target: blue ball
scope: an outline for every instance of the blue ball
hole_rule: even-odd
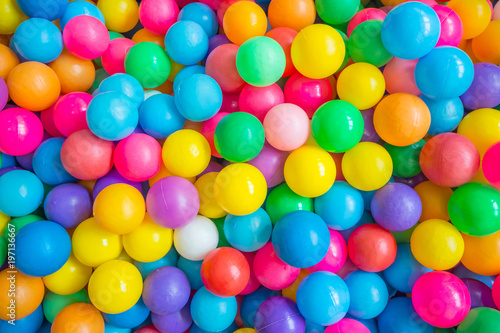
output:
[[[386,308],[378,317],[378,328],[381,333],[398,333],[402,332],[409,333],[434,333],[434,327],[425,322],[415,311],[411,298],[405,297],[397,297],[391,299],[388,303]]]
[[[17,165],[16,159],[14,156],[8,155],[4,153],[1,153],[1,160],[0,169],[2,169],[15,166]]]
[[[236,317],[238,305],[235,297],[222,297],[216,296],[211,293],[204,287],[201,287],[195,294],[192,299],[190,308],[193,320],[196,325],[203,330],[211,332],[216,332],[224,330],[230,327]]]
[[[213,117],[221,109],[223,95],[220,87],[216,81],[208,75],[202,74],[194,74],[181,81],[175,92],[175,103],[179,112],[183,117],[192,121],[199,122],[207,120]]]
[[[173,84],[173,91],[177,91],[177,89],[180,83],[186,78],[192,76],[190,75],[199,74],[206,74],[205,69],[205,67],[200,65],[195,65],[191,66],[188,66],[181,69],[177,74],[174,79]]]
[[[16,0],[19,7],[28,17],[35,18],[42,18],[50,21],[54,21],[62,16],[66,10],[69,2],[68,0]]]
[[[445,100],[458,97],[464,93],[471,86],[474,76],[474,66],[469,56],[463,51],[455,47],[446,46],[442,46],[436,48],[418,61],[415,70],[415,81],[417,86],[422,93],[431,99],[438,100]]]
[[[336,181],[333,185],[325,194],[315,199],[314,204],[315,211],[327,224],[331,229],[338,230],[343,230],[348,229],[358,223],[362,216],[364,209],[364,201],[360,191],[354,188],[344,181]]]
[[[15,326],[7,321],[0,320],[0,332],[5,333],[33,333],[38,332],[42,325],[44,320],[43,309],[41,304],[36,310],[26,317],[22,319],[15,319]]]
[[[146,263],[144,262],[134,261],[134,266],[138,269],[141,275],[144,280],[150,273],[158,268],[165,266],[177,266],[179,256],[173,245],[168,253],[163,257],[155,261]]]
[[[300,210],[289,213],[282,217],[275,225],[272,235],[272,241],[273,247],[278,257],[286,263],[294,267],[301,268],[310,267],[320,262],[325,256],[328,251],[330,240],[330,235],[329,230],[325,222],[317,214],[307,211]]]
[[[194,3],[190,3],[183,7],[178,16],[178,21],[184,20],[187,21],[192,21],[198,24],[202,27],[209,38],[210,38],[217,34],[218,28],[218,20],[216,15],[214,11],[208,6],[205,4],[196,2]]]
[[[176,107],[174,97],[166,94],[156,94],[146,99],[139,109],[139,121],[142,128],[149,135],[157,139],[166,139],[171,134],[183,128],[186,119],[180,114]]]
[[[52,324],[46,320],[45,320],[41,327],[40,326],[39,330],[35,332],[38,333],[51,333],[51,328]]]
[[[389,12],[383,22],[381,33],[382,42],[387,51],[396,57],[403,59],[417,59],[429,53],[437,44],[441,31],[441,27],[440,20],[436,12],[428,5],[418,2],[407,2],[397,6]]]
[[[189,281],[192,290],[197,290],[203,286],[203,282],[201,276],[201,266],[204,261],[192,261],[180,256],[176,266],[185,273]]]
[[[268,289],[262,286],[260,286],[257,290],[249,294],[244,296],[240,306],[240,314],[243,322],[246,327],[254,328],[255,315],[258,309],[263,302],[268,299],[275,296],[280,296],[280,293],[277,291]]]
[[[428,272],[433,270],[422,265],[416,260],[411,251],[410,244],[399,244],[397,247],[397,251],[396,258],[393,264],[383,271],[383,274],[388,283],[397,290],[404,293],[411,293],[413,286],[418,278]]]
[[[322,333],[325,331],[326,327],[322,325],[320,325],[313,323],[310,321],[306,320],[306,322],[305,333]]]
[[[139,325],[147,319],[151,311],[146,307],[141,297],[138,302],[128,310],[124,312],[116,314],[112,314],[102,313],[105,321],[115,327],[122,329],[128,329],[133,328]]]
[[[207,34],[201,25],[195,22],[182,20],[175,23],[168,30],[165,37],[165,48],[169,57],[175,62],[185,66],[194,65],[203,60],[208,51],[209,41]]]
[[[233,322],[229,327],[223,330],[219,331],[216,332],[218,333],[232,333],[238,329],[237,325]],[[190,328],[190,333],[207,333],[212,331],[207,331],[200,328],[195,324],[193,324]]]
[[[9,216],[16,217],[24,216],[32,213],[40,206],[44,197],[44,188],[42,183],[38,177],[31,172],[24,170],[14,170],[8,172],[0,177],[0,211]]]
[[[323,271],[319,271],[310,274],[303,279],[298,288],[296,297],[299,310],[304,317],[313,323],[326,326],[335,324],[345,316],[349,308],[350,302],[350,293],[346,284],[339,276],[330,272]]]
[[[34,152],[33,152],[23,155],[16,156],[15,158],[17,162],[23,169],[33,172],[33,167],[32,163]]]
[[[247,215],[239,216],[228,214],[225,218],[223,226],[224,234],[227,240],[232,247],[244,252],[252,252],[256,251],[265,245],[271,237],[272,231],[272,223],[270,217],[264,209],[260,208],[253,213]]]
[[[20,271],[27,275],[41,277],[49,275],[60,269],[68,261],[71,251],[71,241],[69,236],[65,229],[57,223],[48,221],[37,221],[29,224],[20,229],[16,236],[16,264]]]
[[[144,101],[144,92],[143,88],[137,79],[130,75],[122,73],[117,73],[119,74],[114,74],[104,79],[99,86],[99,93],[112,92],[119,92],[125,95],[130,98],[134,105],[139,108]]]
[[[389,297],[387,287],[383,279],[376,273],[368,272],[357,270],[347,275],[344,280],[349,289],[350,297],[350,304],[348,312],[351,315],[356,318],[365,319],[371,319],[376,317],[383,311],[387,304]]]
[[[51,138],[41,143],[34,153],[33,160],[33,168],[35,173],[41,181],[49,185],[56,186],[64,183],[75,182],[77,179],[69,174],[62,165],[60,153],[65,139],[61,137],[54,137],[56,138]]]
[[[106,322],[105,323],[105,328],[104,333],[130,333],[131,331],[131,329],[125,328],[119,328],[110,324]]]
[[[464,115],[464,108],[461,99],[457,97],[444,100],[433,100],[424,95],[418,96],[424,101],[430,110],[431,118],[431,124],[427,134],[434,135],[454,131],[458,126]]]
[[[69,3],[64,13],[60,19],[60,25],[62,30],[63,30],[68,21],[76,16],[82,15],[86,15],[94,17],[100,20],[105,25],[105,20],[103,14],[97,6],[92,3],[86,1],[80,0]]]
[[[21,23],[16,30],[12,38],[11,42],[15,47],[18,53],[25,59],[31,61],[35,61],[43,63],[47,63],[56,59],[61,53],[63,49],[63,41],[62,34],[58,27],[48,20],[41,18],[32,18]]]
[[[95,135],[102,139],[112,141],[120,140],[128,136],[134,131],[138,124],[138,110],[130,98],[123,94],[118,92],[107,92],[105,93],[100,93],[92,99],[88,106],[86,117],[89,128]]]

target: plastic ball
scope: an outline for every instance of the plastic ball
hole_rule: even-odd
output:
[[[192,261],[180,256],[176,266],[185,273],[189,281],[191,289],[197,290],[203,286],[203,282],[201,276],[201,266],[204,261]]]
[[[2,310],[0,313],[0,319],[7,321],[15,319],[16,321],[27,317],[35,311],[41,305],[44,295],[44,286],[41,278],[28,276],[20,272],[8,273],[9,269],[5,269],[0,272],[0,289],[1,293],[0,302],[2,306]],[[16,291],[16,295],[9,295],[9,291],[12,281],[14,276]],[[13,299],[15,303],[15,307],[11,306]]]
[[[170,314],[165,315],[161,315],[154,313],[151,314],[151,318],[154,326],[164,332],[171,333],[182,332],[190,328],[193,322],[190,313],[190,304],[186,304],[181,310]]]
[[[374,106],[380,101],[384,94],[385,90],[385,80],[381,71],[373,65],[366,63],[355,63],[345,68],[341,73],[337,82],[337,89],[339,98],[352,104],[360,110],[368,109]]]
[[[427,133],[433,135],[454,131],[458,126],[463,117],[464,111],[464,107],[461,100],[459,98],[455,98],[443,100],[433,100],[422,94],[420,97],[426,104],[429,109],[431,116],[431,124]]]
[[[112,169],[111,171],[104,176],[98,179],[95,183],[92,189],[92,195],[94,200],[101,191],[108,186],[113,184],[120,183],[127,184],[132,186],[142,193],[142,187],[140,183],[130,181],[121,176],[116,169]]]
[[[313,199],[301,196],[292,191],[287,184],[281,184],[271,190],[266,199],[266,206],[265,208],[273,224],[276,224],[280,218],[289,213],[298,210],[313,211]],[[322,217],[326,222],[326,219],[323,215]],[[314,201],[318,202],[319,198]]]
[[[261,248],[267,243],[271,236],[272,230],[272,222],[267,213],[261,207],[255,212],[248,215],[239,216],[231,215],[227,215],[224,222],[224,235],[231,246],[241,251],[248,252],[256,251]]]
[[[186,275],[178,268],[169,266],[165,266],[157,269],[150,273],[144,282],[143,299],[146,306],[154,313],[161,315],[167,315],[181,310],[188,302],[191,289]]]
[[[65,10],[59,20],[60,25],[62,30],[63,30],[68,21],[74,17],[81,15],[86,15],[94,17],[100,20],[104,24],[105,22],[103,14],[95,4],[87,1],[75,0],[77,1],[72,1],[67,5]]]
[[[500,304],[500,288],[499,290],[500,285],[499,280],[500,282],[500,278],[496,277],[493,283],[492,290],[492,295],[495,305],[496,305]]]
[[[144,280],[152,271],[153,271],[160,267],[167,266],[176,266],[178,263],[179,256],[173,245],[167,254],[163,257],[158,260],[149,263],[145,263],[137,261],[134,261],[134,266],[136,266],[140,272]],[[201,281],[201,276],[200,279]]]
[[[401,59],[394,57],[387,64],[384,68],[383,73],[385,79],[386,85],[386,89],[390,94],[399,93],[406,93],[418,96],[420,92],[415,82],[415,67],[418,61],[419,60],[409,60]]]
[[[339,332],[343,333],[352,332],[367,333],[371,332],[361,321],[348,318],[344,318],[335,324],[328,326],[324,332],[327,333]]]
[[[471,309],[482,307],[496,308],[493,298],[492,293],[492,289],[481,281],[471,278],[462,278],[462,280],[466,286],[471,296]]]
[[[198,193],[199,197],[199,212],[200,214],[209,218],[219,218],[224,217],[227,213],[219,205],[215,199],[214,190],[214,185],[218,172],[209,172],[204,174],[198,178],[194,185]]]
[[[484,155],[482,162],[482,170],[486,179],[488,180],[488,182],[498,189],[500,189],[500,175],[498,171],[500,160],[499,158],[500,154],[500,144],[496,143],[489,148]]]
[[[197,216],[187,225],[174,231],[174,244],[176,249],[180,255],[189,260],[198,261],[204,259],[209,252],[216,248],[219,240],[218,232],[214,223],[208,218],[201,216]]]
[[[38,208],[42,202],[44,191],[42,183],[33,173],[25,170],[13,170],[0,177],[0,211],[7,215],[14,217],[23,216],[30,214]]]
[[[111,31],[119,32],[125,32],[129,31],[135,27],[137,23],[139,18],[138,13],[139,10],[137,2],[129,0],[102,0],[98,2],[97,6],[101,11],[104,17],[106,23],[106,27]]]
[[[494,64],[500,63],[500,52],[497,51],[498,43],[494,37],[500,32],[500,23],[493,21],[491,21],[483,32],[478,36],[472,39],[472,49],[474,54],[480,61],[487,62]]]
[[[166,34],[169,28],[176,22],[179,12],[179,7],[175,0],[164,1],[152,0],[147,0],[142,2],[141,2],[138,13],[141,24],[150,32],[158,35],[162,35]]]
[[[333,273],[335,273],[341,269],[344,265],[346,261],[347,257],[347,248],[346,243],[341,234],[334,230],[329,229],[330,237],[330,242],[328,251],[325,257],[317,264],[306,269],[310,272],[327,271]]]
[[[111,314],[103,313],[103,316],[106,322],[118,328],[127,329],[133,328],[142,324],[146,320],[150,313],[150,310],[147,308],[142,299],[140,299],[137,303],[128,310],[121,313],[115,314]],[[120,332],[113,332],[116,333],[122,333]]]
[[[434,137],[425,144],[421,151],[419,160],[422,170],[426,177],[437,185],[447,187],[454,187],[462,185],[472,180],[480,166],[480,156],[474,144],[464,136],[453,133],[443,133]]]
[[[264,287],[260,287],[255,291],[245,296],[242,301],[240,310],[241,316],[243,322],[246,327],[254,327],[255,315],[260,305],[266,300],[270,298],[278,295],[279,294],[275,291],[270,290]]]
[[[290,154],[287,152],[280,151],[265,143],[263,148],[259,155],[253,159],[248,162],[250,164],[256,167],[263,175],[269,188],[276,186],[282,183],[284,179],[284,166],[287,156]]]
[[[177,63],[184,65],[194,65],[204,59],[207,53],[209,44],[207,35],[203,28],[198,23],[191,21],[186,21],[182,20],[173,24],[168,30],[165,37],[165,46],[167,53],[171,59]]]
[[[291,57],[291,46],[295,37],[296,37],[297,33],[294,29],[286,27],[278,27],[267,32],[265,36],[273,39],[279,43],[283,49],[285,54],[286,62],[285,70],[282,77],[288,77],[297,72],[293,64]],[[279,17],[285,17],[284,16]]]
[[[53,118],[54,124],[59,132],[66,137],[79,130],[88,129],[88,126],[86,120],[86,114],[88,105],[92,99],[92,95],[82,92],[75,92],[62,96],[55,104],[53,110]]]
[[[291,266],[282,261],[275,252],[271,243],[268,243],[256,252],[253,264],[253,271],[258,281],[265,287],[272,290],[280,290],[291,286],[300,274],[300,269]]]
[[[114,152],[114,164],[118,172],[127,179],[136,182],[144,181],[149,179],[156,174],[159,170],[162,162],[161,157],[161,148],[158,142],[153,138],[148,135],[141,133],[135,133],[137,134],[132,134],[119,142]]]
[[[67,50],[63,50],[57,59],[50,63],[49,65],[56,74],[59,79],[61,87],[61,92],[66,94],[68,93],[86,91],[90,88],[95,78],[95,68],[90,60],[81,59],[73,55]],[[83,1],[74,1],[77,2],[85,2]]]
[[[16,54],[7,46],[2,44],[0,44],[0,60],[1,58],[2,62],[0,65],[0,76],[6,83],[8,75],[12,69],[20,63],[18,58]],[[5,104],[7,101],[6,99]]]
[[[71,254],[69,258],[61,268],[55,272],[49,275],[43,277],[43,284],[52,292],[59,295],[71,295],[83,289],[87,284],[92,273],[92,268],[83,264],[72,254]]]
[[[285,330],[290,333],[297,333],[305,331],[305,320],[294,302],[286,297],[276,296],[265,300],[258,309],[255,316],[255,331],[261,333],[272,333],[281,330]]]
[[[64,184],[57,186],[48,193],[44,201],[44,211],[48,219],[55,222],[68,229],[74,228],[81,222],[89,218],[92,212],[92,208],[90,195],[84,187],[76,184]]]
[[[380,20],[369,20],[359,24],[351,33],[347,45],[347,50],[351,59],[355,62],[365,62],[373,65],[377,67],[380,67],[387,64],[393,57],[385,48],[382,42],[381,33],[383,22]]]
[[[17,1],[9,0],[5,2],[1,12],[3,19],[0,25],[0,34],[13,34],[18,26],[25,20],[27,19],[27,17],[18,6]]]
[[[106,72],[112,75],[118,73],[125,73],[125,69],[124,64],[125,57],[129,49],[136,44],[136,43],[126,38],[116,38],[111,40],[109,46],[106,51],[102,55],[101,59],[103,68],[107,71]]]
[[[498,125],[500,122],[500,115],[496,109],[480,109],[471,112],[464,117],[458,128],[457,133],[467,137],[477,148],[482,157],[488,148],[500,140],[500,133]]]
[[[185,118],[181,116],[175,105],[174,97],[166,94],[157,94],[159,95],[152,96],[143,102],[139,110],[139,122],[143,130],[148,134],[156,139],[166,139],[171,134],[181,129],[185,122]]]
[[[239,48],[237,45],[231,44],[224,44],[215,48],[206,59],[206,73],[216,80],[223,92],[232,93],[240,91],[245,85],[245,81],[241,78],[236,66],[236,58]]]
[[[273,84],[266,87],[255,87],[251,85],[246,85],[242,90],[239,96],[239,106],[242,111],[252,114],[262,122],[269,110],[276,106],[285,102],[284,94],[280,87],[276,84]]]
[[[221,297],[211,294],[204,286],[197,291],[193,297],[190,308],[193,320],[197,327],[203,329],[201,330],[212,332],[224,330],[231,326],[236,316],[237,310],[237,303],[235,297]]]
[[[434,328],[421,319],[416,312],[412,304],[411,298],[407,297],[395,297],[388,301],[387,306],[378,318],[378,326],[380,331],[385,332],[395,332],[406,331],[411,333],[415,333],[419,332],[428,333],[434,332]]]
[[[286,27],[298,31],[314,23],[316,16],[316,8],[314,2],[310,0],[275,0],[269,3],[268,12],[269,22],[272,28]],[[261,3],[263,1],[257,1],[257,3]]]
[[[0,149],[3,153],[14,156],[24,155],[34,151],[42,141],[43,133],[43,127],[41,121],[31,112],[27,110],[19,108],[11,108],[0,112],[0,130],[3,134],[0,138]]]
[[[459,278],[448,272],[440,271],[426,273],[420,277],[416,282],[412,290],[412,303],[418,315],[426,322],[434,326],[445,328],[456,326],[465,318],[470,309],[471,299],[468,291],[465,285]],[[434,304],[441,304],[437,308]]]
[[[58,78],[55,72],[48,66],[38,62],[29,61],[20,64],[13,68],[10,72],[6,82],[7,84],[10,98],[20,107],[33,111],[40,111],[46,109],[56,102],[60,92],[61,86]]]
[[[364,319],[370,319],[380,315],[385,308],[389,299],[387,287],[383,279],[378,274],[374,273],[357,270],[347,275],[344,279],[346,285],[349,291],[350,299],[350,303],[348,311],[349,314],[357,318]]]
[[[369,20],[376,20],[383,21],[387,14],[383,11],[379,9],[375,8],[365,8],[357,12],[349,21],[346,32],[349,37],[354,29],[360,24]]]
[[[66,307],[58,313],[53,322],[51,330],[63,333],[69,333],[74,330],[81,331],[104,332],[105,324],[102,315],[96,307],[86,303],[75,303]]]
[[[479,308],[472,309],[464,320],[460,324],[457,329],[457,332],[464,333],[470,333],[481,330],[485,330],[495,332],[498,330],[498,324],[500,321],[500,313],[498,310],[486,307],[477,307]]]
[[[421,167],[420,169],[419,159],[420,153],[422,149],[426,142],[424,140],[420,140],[415,143],[411,145],[399,147],[395,146],[385,143],[384,147],[389,153],[393,162],[393,172],[394,176],[399,177],[405,178],[414,177],[421,173]]]
[[[432,7],[437,14],[440,20],[441,24],[441,29],[440,36],[436,45],[437,46],[458,46],[462,39],[463,33],[463,26],[462,21],[459,15],[452,9],[448,7],[442,5],[438,5]]]
[[[194,74],[181,81],[175,92],[175,104],[180,114],[187,119],[198,122],[204,121],[211,118],[221,109],[222,103],[222,90],[215,80],[209,76],[204,74]]]
[[[291,51],[291,57],[294,65],[301,74],[312,79],[320,79],[325,78],[333,74],[339,69],[343,62],[346,51],[345,45],[341,35],[333,28],[324,24],[313,24],[299,31],[292,44]]]
[[[109,45],[110,39],[106,26],[98,19],[94,17],[86,15],[79,15],[69,20],[64,28],[63,35],[64,44],[70,53],[82,59],[94,59],[100,57],[107,49]]]
[[[266,15],[262,8],[253,2],[247,1],[239,1],[233,3],[227,10],[224,15],[223,24],[223,28],[228,39],[236,45],[241,45],[246,41],[257,36],[262,36],[266,33],[267,23]]]
[[[296,73],[290,77],[285,84],[284,93],[285,101],[288,103],[294,104],[302,108],[307,114],[311,118],[319,107],[325,103],[332,100],[334,96],[332,90],[332,86],[327,78],[319,79],[311,79],[304,76],[299,73]]]
[[[77,303],[90,303],[87,291],[84,289],[82,289],[77,292],[69,295],[59,295],[49,291],[44,299],[43,304],[43,311],[44,315],[48,322],[52,323],[59,312],[69,305]]]
[[[178,16],[178,20],[186,20],[193,21],[199,24],[205,31],[208,37],[212,37],[217,34],[218,24],[217,17],[215,13],[208,5],[201,3],[189,3],[180,11]]]
[[[131,47],[126,54],[124,64],[126,73],[137,79],[144,88],[155,88],[161,86],[169,77],[171,70],[171,62],[164,49],[160,46],[151,42],[141,42]]]
[[[474,110],[484,108],[494,108],[495,106],[500,104],[500,94],[498,90],[500,86],[500,69],[498,66],[488,63],[478,63],[474,65],[474,80],[469,88],[460,98],[466,108]]]
[[[425,181],[415,186],[414,189],[420,197],[422,205],[422,214],[419,221],[423,221],[431,219],[439,219],[447,221],[449,220],[448,207],[448,203],[453,191],[449,188],[439,186],[430,181]]]
[[[464,266],[475,274],[486,275],[496,275],[500,273],[500,267],[498,259],[500,258],[500,247],[497,245],[500,244],[500,233],[497,232],[489,236],[476,237],[463,234],[465,245],[464,255],[461,260]]]
[[[461,20],[463,25],[463,34],[462,39],[471,39],[481,34],[487,27],[491,19],[491,11],[490,4],[485,0],[475,0],[471,1],[457,0],[452,0],[446,5],[457,13]]]

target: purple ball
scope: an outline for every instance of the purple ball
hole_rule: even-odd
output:
[[[271,146],[266,142],[263,148],[258,156],[248,162],[250,164],[259,169],[264,176],[266,180],[268,188],[276,186],[283,182],[284,178],[284,165],[287,158],[290,152],[282,151],[276,149]]]
[[[155,223],[166,228],[175,229],[183,227],[193,220],[197,215],[200,205],[199,196],[197,191],[193,184],[184,178],[174,176],[170,176],[159,180],[150,189],[146,198],[146,206],[148,214]]]
[[[109,173],[102,177],[97,180],[93,188],[93,198],[94,200],[101,191],[108,186],[113,184],[122,183],[130,185],[137,189],[142,194],[142,186],[140,182],[136,182],[130,181],[125,178],[121,175],[120,175],[116,169],[112,169]]]
[[[210,161],[209,164],[205,170],[197,176],[198,179],[205,174],[212,172],[220,172],[223,168],[224,167],[220,164],[214,161]]]
[[[479,307],[487,307],[497,309],[497,308],[494,302],[492,294],[492,290],[487,285],[482,282],[475,279],[469,278],[463,278],[462,280],[466,286],[470,294],[471,298],[471,309]]]
[[[149,308],[151,312],[161,315],[171,314],[179,311],[188,303],[191,291],[189,281],[184,272],[177,268],[172,266],[164,266],[155,270],[148,275],[144,282],[143,295],[144,304]]]
[[[428,180],[422,172],[412,177],[406,178],[404,178],[393,176],[394,181],[398,183],[402,183],[407,185],[413,188],[417,186],[419,184],[423,182]]]
[[[75,227],[92,215],[92,204],[90,195],[84,187],[80,185],[72,183],[66,183],[54,187],[47,195],[44,202],[44,210],[48,220],[53,221],[68,229]]]
[[[12,167],[8,167],[1,169],[0,170],[0,176],[1,176],[7,173],[8,172],[16,170],[23,170],[23,168],[16,166],[10,166]]]
[[[482,108],[493,108],[500,104],[500,67],[497,66],[490,63],[476,63],[474,66],[474,78],[472,83],[468,90],[460,97],[463,103],[466,108],[474,110]]]
[[[364,122],[364,130],[363,135],[360,141],[367,142],[372,142],[377,143],[380,139],[380,137],[375,130],[374,124],[373,121],[374,110],[375,109],[372,108],[364,110],[361,112]]]
[[[209,47],[206,56],[204,60],[206,61],[207,58],[214,49],[219,46],[224,44],[228,44],[232,42],[227,38],[228,37],[224,34],[217,34],[219,35],[215,35],[209,39]]]
[[[420,198],[414,189],[405,184],[399,183],[388,183],[376,192],[371,201],[371,212],[374,219],[380,226],[389,231],[404,231],[414,226],[418,221],[422,212],[422,204]]]
[[[4,80],[0,76],[0,110],[3,110],[7,103],[8,99],[8,89],[6,84]]]
[[[254,326],[257,333],[279,333],[283,332],[292,333],[305,333],[305,318],[301,315],[295,302],[285,297],[279,296],[275,296],[266,300],[261,304],[256,313]]]
[[[154,326],[163,333],[181,333],[186,331],[192,325],[193,321],[191,316],[190,307],[190,302],[188,302],[181,310],[170,314],[165,315],[161,315],[154,313],[151,314],[151,318]]]

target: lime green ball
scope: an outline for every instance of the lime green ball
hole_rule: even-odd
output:
[[[286,65],[286,59],[284,51],[278,42],[268,37],[254,37],[244,42],[240,47],[237,53],[236,64],[238,72],[243,80],[251,85],[258,87],[264,87],[273,84],[281,78],[284,72]]]
[[[316,0],[316,6],[317,12],[321,19],[326,23],[333,25],[338,25],[349,21],[358,11],[361,5],[360,0]]]
[[[149,42],[141,42],[131,47],[126,55],[124,64],[125,66],[125,72],[138,80],[144,88],[155,88],[163,84],[169,77],[171,69],[171,64],[170,59],[167,55],[165,49],[155,43]]]
[[[491,308],[483,307],[479,307],[471,310],[466,317],[460,324],[457,329],[457,333],[478,333],[482,332],[486,333],[500,333],[500,311]]]
[[[32,214],[24,216],[13,218],[11,220],[8,224],[4,230],[2,235],[5,240],[8,240],[10,237],[10,233],[13,231],[17,236],[17,234],[21,228],[33,222],[40,221],[44,219],[42,217]]]
[[[313,136],[320,147],[330,152],[339,153],[344,152],[354,147],[361,140],[364,130],[364,121],[361,112],[354,106],[348,102],[340,100],[335,100],[327,102],[318,108],[312,118],[311,127]]]
[[[422,149],[426,142],[423,139],[409,146],[395,146],[385,143],[384,147],[390,155],[393,162],[393,175],[397,177],[407,178],[415,176],[421,172],[419,161],[420,153]]]
[[[407,230],[399,232],[391,232],[395,239],[397,243],[398,244],[403,244],[408,243],[409,245],[411,238],[411,236],[415,228],[417,227],[418,223],[411,228]]]
[[[88,292],[84,289],[83,289],[73,294],[67,295],[61,295],[48,291],[43,301],[43,309],[44,315],[47,320],[52,323],[58,313],[66,307],[72,304],[79,303],[90,303]]]
[[[381,32],[383,22],[379,20],[369,20],[359,24],[352,32],[348,41],[347,46],[348,51],[351,58],[354,62],[364,62],[369,63],[377,67],[385,66],[393,57],[386,49],[382,43]]]
[[[217,247],[232,247],[227,240],[224,233],[223,229],[225,218],[226,217],[220,217],[222,218],[212,219],[212,220],[214,223],[216,225],[219,236],[219,241]]]
[[[345,54],[343,63],[337,71],[338,72],[345,68],[350,59],[350,56],[349,51],[347,46],[348,40],[348,38],[345,32],[339,29],[335,28],[339,33],[343,39],[345,47]]]
[[[289,213],[298,210],[313,211],[313,199],[301,196],[292,191],[287,184],[282,184],[272,189],[267,198],[266,203],[266,210],[274,226],[280,218]]]

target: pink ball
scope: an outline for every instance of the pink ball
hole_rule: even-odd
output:
[[[350,37],[350,35],[354,29],[355,28],[361,23],[370,20],[378,20],[383,21],[385,18],[387,14],[383,11],[379,9],[373,8],[366,8],[356,13],[350,21],[347,27],[347,36]]]
[[[239,46],[232,44],[224,44],[215,48],[208,57],[205,66],[206,74],[211,76],[215,80],[216,80],[223,92],[232,93],[241,91],[245,85],[245,81],[241,77],[238,72],[236,66],[236,57],[239,47]]]
[[[265,87],[255,87],[247,84],[242,90],[239,97],[239,104],[241,111],[247,112],[257,117],[262,123],[268,111],[273,107],[286,101],[282,90],[277,84],[273,84]]]
[[[256,277],[253,271],[253,265],[256,252],[240,252],[244,255],[248,262],[250,267],[250,277],[248,282],[245,288],[241,291],[239,295],[246,295],[251,293],[257,290],[261,285],[257,278]]]
[[[310,125],[309,118],[305,111],[294,104],[284,103],[285,104],[280,104],[272,108],[265,117],[263,124],[265,132],[265,136],[270,145],[279,150],[286,151],[291,151],[296,149],[303,145],[307,141],[310,131]]]
[[[110,41],[109,33],[105,25],[98,19],[94,17],[86,15],[79,15],[69,20],[63,31],[63,40],[68,51],[77,57],[84,59],[95,59],[101,56],[108,48]]]
[[[300,273],[300,268],[293,267],[283,262],[276,254],[272,246],[272,243],[268,242],[265,246],[258,250],[255,256],[253,264],[253,271],[258,281],[265,287],[272,290],[280,290],[291,286],[297,279]]]
[[[248,162],[250,164],[256,167],[264,175],[267,184],[269,188],[273,187],[278,185],[284,181],[284,165],[289,154],[289,152],[277,150],[268,143],[266,142],[263,148],[258,156]]]
[[[53,117],[53,114],[54,108],[57,103],[63,96],[60,96],[54,104],[50,107],[40,112],[40,117],[44,130],[53,137],[64,136],[59,131],[55,125]]]
[[[393,57],[385,67],[383,73],[386,83],[386,89],[390,94],[402,92],[412,94],[417,96],[421,94],[415,82],[415,77],[414,73],[415,69],[418,59],[414,60],[406,60]]]
[[[159,333],[161,332],[157,330],[154,325],[151,324],[151,325],[144,326],[140,328],[136,331],[134,332],[139,333]]]
[[[344,239],[341,234],[337,231],[330,229],[330,242],[329,249],[325,257],[317,264],[306,269],[311,272],[322,271],[328,271],[333,273],[337,273],[344,265],[346,261],[347,257],[347,248],[346,243]]]
[[[420,2],[428,5],[429,6],[433,7],[437,5],[438,5],[436,1],[434,0],[407,0],[404,2],[415,1]]]
[[[354,333],[352,332],[361,333],[370,333],[370,330],[364,325],[358,321],[353,319],[345,318],[340,320],[340,321],[333,325],[328,326],[324,332],[327,333]]]
[[[463,31],[463,27],[462,22],[460,18],[456,12],[452,9],[446,6],[440,5],[436,5],[432,8],[437,14],[440,20],[441,24],[441,32],[436,47],[441,46],[452,46],[457,47],[462,39]]]
[[[347,256],[346,261],[344,265],[342,266],[340,270],[336,272],[337,275],[343,279],[349,274],[354,271],[359,270],[359,269],[350,259],[348,255]]]
[[[17,156],[28,154],[34,151],[42,141],[44,132],[41,120],[32,112],[21,108],[9,108],[0,112],[0,151],[8,155]]]
[[[220,5],[223,0],[200,0],[198,1],[209,6],[212,9],[217,11],[220,6]]]
[[[492,294],[495,305],[500,309],[500,275],[496,277],[493,283],[492,290]]]
[[[152,33],[160,35],[164,35],[173,24],[177,21],[177,17],[179,13],[179,5],[173,0],[143,0],[140,5],[139,10],[139,18],[144,28]]]
[[[112,75],[118,73],[125,73],[124,61],[126,54],[130,48],[136,44],[135,42],[129,39],[125,38],[118,38],[111,40],[108,49],[104,53],[101,58],[102,64],[104,69],[108,74]]]
[[[219,112],[226,112],[228,113],[240,111],[239,102],[240,93],[239,92],[235,93],[224,93],[223,91],[223,99],[221,108]]]
[[[488,180],[488,182],[498,189],[500,189],[500,141],[489,148],[484,155],[482,162],[482,169],[486,179]]]
[[[216,157],[221,158],[221,156],[217,151],[215,147],[214,140],[214,135],[215,129],[218,123],[228,114],[230,113],[227,112],[218,112],[215,116],[204,122],[201,128],[200,132],[207,140],[210,146],[211,150],[211,154]]]
[[[433,271],[423,275],[416,281],[412,290],[412,302],[417,313],[424,321],[434,326],[445,328],[456,326],[465,318],[469,311],[471,306],[471,298],[468,290],[464,283],[457,276],[445,271]]]
[[[52,115],[54,123],[57,129],[63,136],[67,137],[77,131],[84,129],[88,129],[86,118],[86,114],[89,103],[92,99],[92,95],[82,92],[75,92],[62,96],[56,103],[53,110],[53,115]]]
[[[146,181],[155,175],[159,170],[162,162],[161,153],[161,145],[153,138],[147,134],[139,133],[132,134],[119,142],[116,147],[113,158],[116,169],[123,177],[131,181],[137,182]]]
[[[298,73],[296,73],[289,78],[285,85],[284,91],[285,101],[296,105],[302,108],[308,115],[310,119],[318,108],[318,107],[333,99],[333,94],[332,87],[328,78],[320,79],[314,79],[308,78]]]

